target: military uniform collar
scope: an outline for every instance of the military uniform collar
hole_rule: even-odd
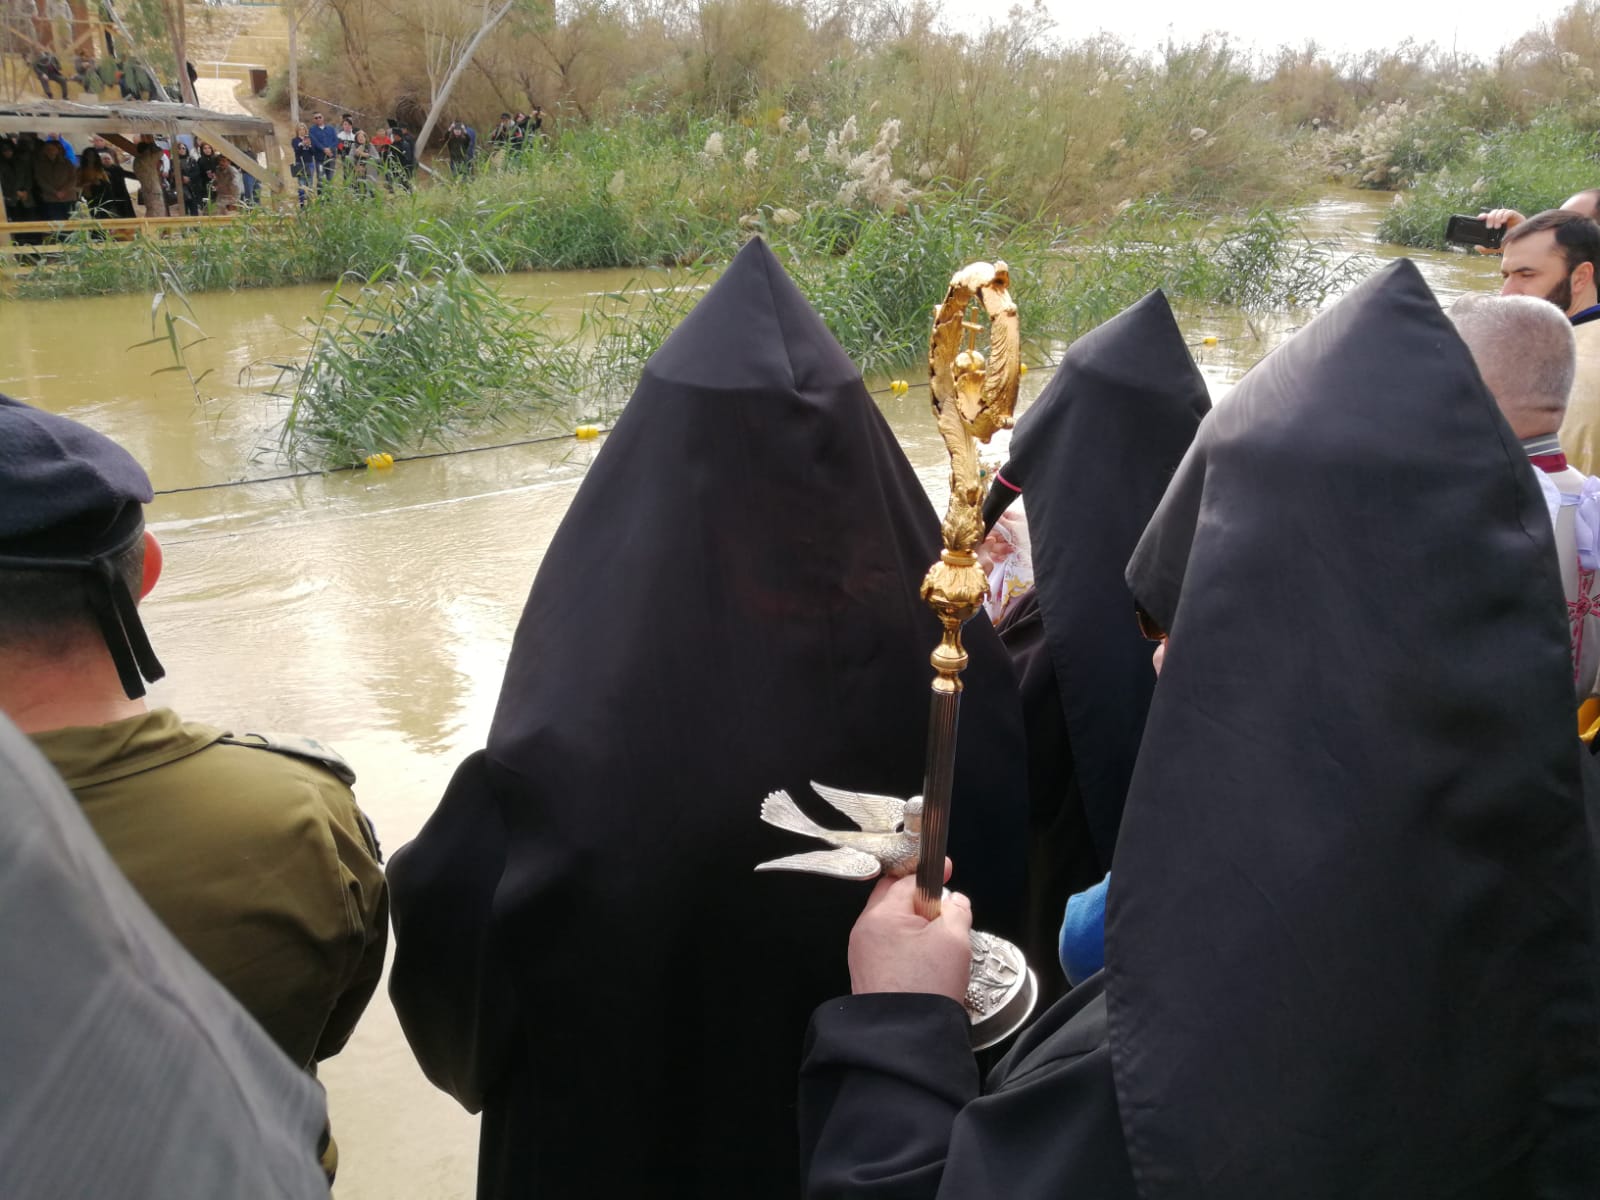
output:
[[[172,709],[158,708],[146,713],[101,725],[71,727],[32,734],[32,739],[73,790],[98,785],[165,765],[201,751],[222,737],[222,731],[209,726],[183,722]]]

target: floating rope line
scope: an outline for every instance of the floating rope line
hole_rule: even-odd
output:
[[[166,489],[156,490],[153,495],[159,496],[251,485],[292,479],[370,469],[365,462],[323,469],[299,471],[237,480],[231,480]],[[482,446],[470,447],[392,457],[391,464],[470,454],[514,447],[571,440],[593,440],[575,433],[550,435]],[[605,427],[585,427],[595,429],[595,437],[610,431]]]
[[[591,441],[610,432],[610,428],[584,424],[571,433],[554,434],[487,445],[386,457],[383,469],[393,464],[464,455],[510,448],[572,440]],[[382,469],[367,463],[355,463],[330,468],[298,471],[236,480],[230,480],[158,490],[153,493],[157,496],[172,495],[252,485],[362,470]],[[911,383],[897,378],[885,387],[869,390],[868,394],[874,396],[892,395],[901,396],[914,387],[920,389],[928,387],[926,382]],[[1247,335],[1237,335],[1224,338],[1208,336],[1188,344],[1191,349],[1244,339]],[[1038,363],[1036,369],[1050,370],[1060,365],[1060,358]]]
[[[584,424],[571,433],[554,434],[487,445],[395,456],[385,465],[456,456],[524,446],[566,441],[591,441],[610,432],[610,428]],[[159,496],[214,490],[354,471],[373,469],[365,462],[320,469],[306,470],[235,480],[229,480],[157,490],[153,494]],[[903,394],[892,385],[869,391],[869,395]],[[927,387],[924,383],[906,386]]]

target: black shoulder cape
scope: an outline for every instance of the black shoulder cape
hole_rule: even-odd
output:
[[[846,986],[844,943],[866,887],[810,876],[753,872],[757,862],[819,846],[760,823],[760,799],[775,787],[808,797],[807,781],[905,796],[920,792],[935,619],[917,598],[921,578],[938,553],[938,518],[857,372],[763,243],[751,243],[651,361],[547,552],[516,635],[487,749],[464,762],[433,819],[390,865],[397,947],[391,989],[407,1035],[430,1078],[484,1115],[480,1196],[788,1195],[797,1183],[793,1101],[801,1038],[811,1007]],[[971,622],[952,827],[953,884],[971,893],[984,928],[1015,929],[1026,828],[1022,736],[1010,666],[987,622]]]

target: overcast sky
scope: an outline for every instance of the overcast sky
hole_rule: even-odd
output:
[[[1084,0],[1045,0],[1055,18],[1057,35],[1073,41],[1103,30],[1142,50],[1160,46],[1169,35],[1180,41],[1192,40],[1208,31],[1226,32],[1233,41],[1268,49],[1283,44],[1300,45],[1310,39],[1333,51],[1355,51],[1396,46],[1407,37],[1484,58],[1569,6],[1564,0],[1528,0],[1520,4],[1492,4],[1479,0],[1282,0],[1273,4],[1259,0],[1125,0],[1094,4]],[[1006,9],[1006,0],[941,0],[949,21],[962,29]]]

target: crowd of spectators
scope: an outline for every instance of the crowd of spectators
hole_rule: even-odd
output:
[[[256,201],[260,181],[207,142],[182,134],[175,141],[146,134],[136,141],[97,135],[81,151],[58,132],[0,136],[0,203],[7,221],[66,220],[73,217],[122,218],[231,213]],[[28,61],[45,97],[51,97],[53,87],[67,100],[69,82],[79,85],[91,101],[115,89],[123,100],[150,101],[160,97],[160,88],[148,65],[131,55],[118,55],[109,33],[105,34],[105,55],[94,57],[92,43],[73,54],[72,73],[67,75],[57,54],[43,47]],[[262,146],[240,136],[234,146],[260,162]],[[198,76],[193,63],[184,63],[191,84]],[[182,89],[171,83],[167,94],[179,95]]]
[[[226,214],[257,202],[260,181],[206,141],[182,134],[176,141],[146,133],[136,140],[96,135],[81,149],[59,133],[0,134],[0,208],[9,222]],[[319,112],[297,127],[289,147],[301,202],[338,179],[360,193],[373,194],[382,188],[411,188],[419,160],[414,133],[396,118],[388,118],[380,131],[370,135],[347,113],[335,127]],[[485,161],[509,162],[532,148],[543,133],[544,111],[535,104],[530,112],[503,113],[488,140],[489,155],[480,155],[478,134],[470,125],[458,120],[446,127],[445,149],[452,176],[466,176]],[[241,136],[234,145],[259,161],[262,148]],[[44,64],[35,63],[43,79],[53,79]]]
[[[509,112],[502,112],[489,140],[491,159],[506,162],[535,147],[543,131],[543,109],[535,104],[531,112],[519,111],[514,116]],[[469,173],[477,166],[477,137],[472,128],[457,121],[451,128],[447,143],[452,173],[458,175]]]
[[[174,150],[169,140],[144,133],[136,142],[96,135],[80,149],[59,134],[24,134],[0,137],[0,201],[7,221],[62,221],[79,216],[99,219],[230,213],[256,201],[259,181],[205,141],[181,136]],[[239,148],[249,155],[258,151],[247,138],[238,138]]]
[[[384,129],[371,135],[349,114],[344,115],[338,127],[328,124],[321,112],[316,112],[310,124],[300,123],[291,142],[293,173],[299,185],[302,204],[310,194],[337,179],[344,179],[361,192],[373,193],[382,186],[410,188],[417,162],[415,140],[410,130],[395,118],[388,118]]]

